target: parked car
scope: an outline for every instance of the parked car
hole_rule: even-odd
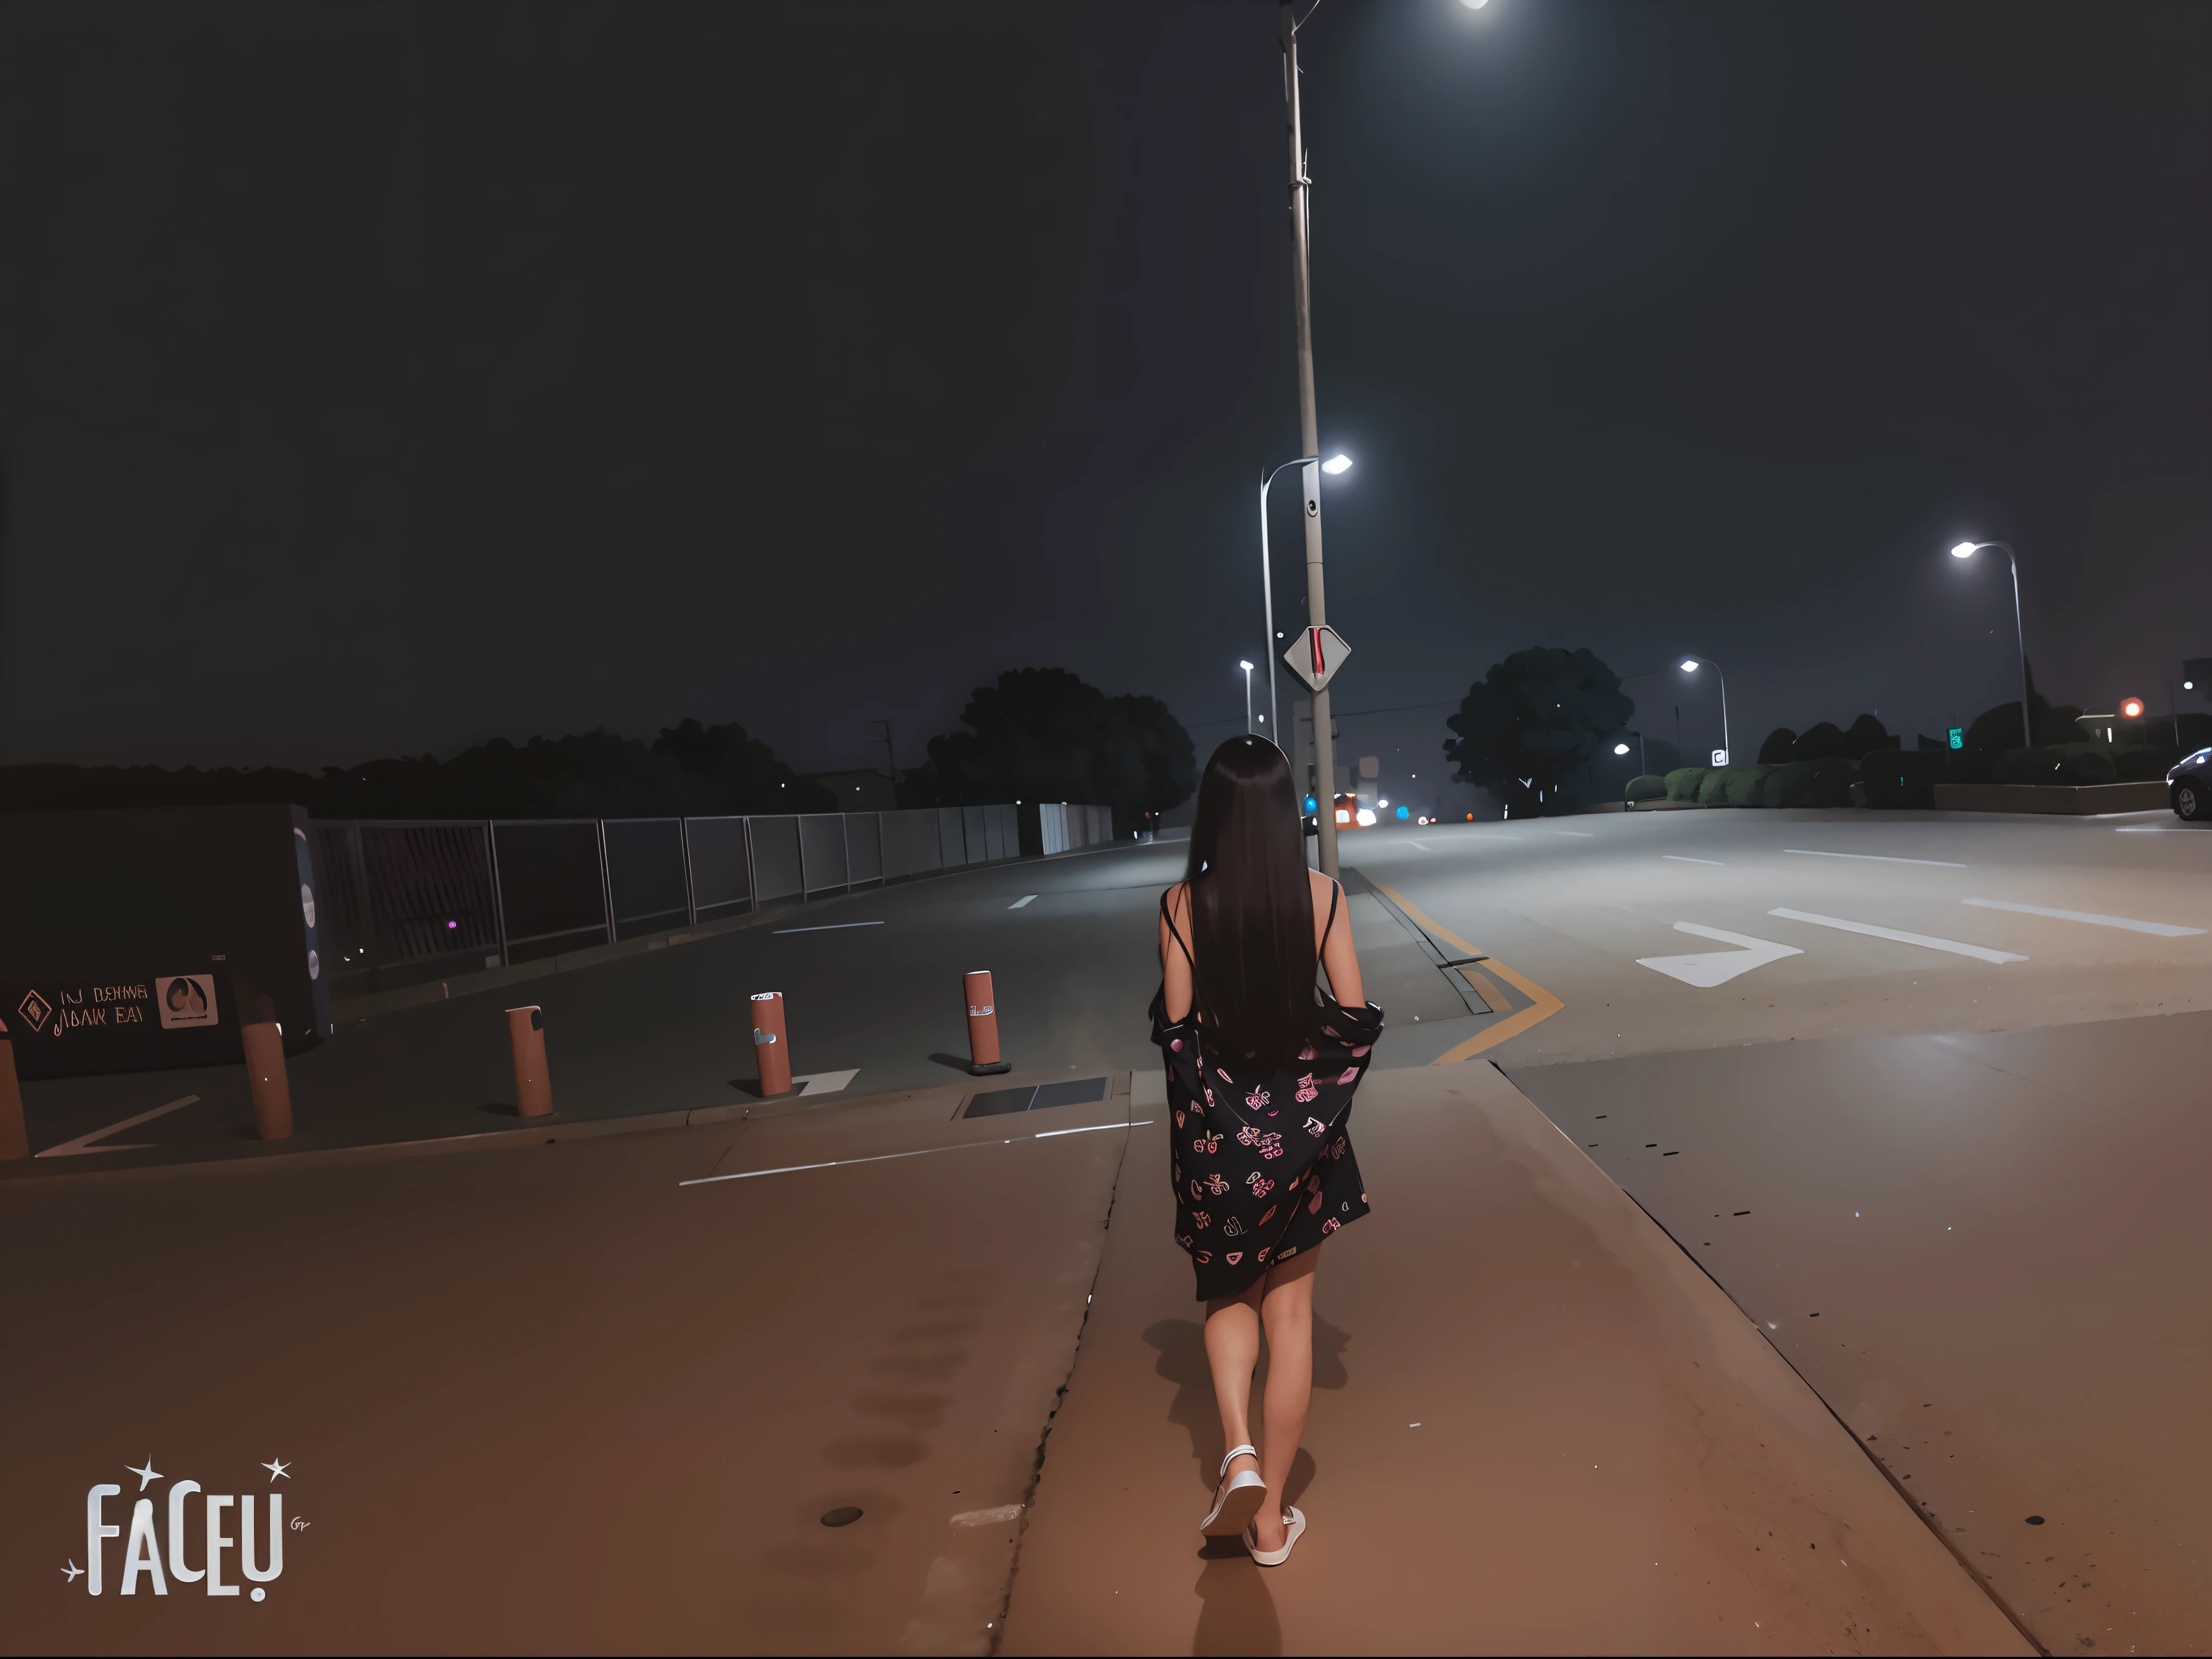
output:
[[[2212,747],[2189,755],[2166,774],[2172,810],[2184,821],[2198,822],[2212,819]]]

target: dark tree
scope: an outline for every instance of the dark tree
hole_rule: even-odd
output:
[[[1758,754],[1758,762],[1761,764],[1777,764],[1786,763],[1796,758],[1796,750],[1798,740],[1797,734],[1787,727],[1778,727],[1763,741]]]
[[[969,729],[931,738],[928,750],[947,804],[980,804],[1034,800],[1107,805],[1115,809],[1117,832],[1139,827],[1189,797],[1195,787],[1196,761],[1188,735],[1158,699],[1135,696],[1110,698],[1063,669],[1030,669],[1006,671],[994,687],[976,688],[961,718]]]
[[[686,718],[676,728],[664,728],[651,749],[654,756],[672,758],[684,771],[701,780],[716,804],[713,810],[732,814],[802,811],[817,811],[837,810],[828,789],[793,772],[787,765],[776,759],[767,744],[752,738],[737,723],[703,726],[696,719]]]
[[[1517,789],[1548,796],[1570,770],[1599,754],[1604,739],[1633,717],[1634,703],[1621,692],[1619,678],[1587,648],[1573,651],[1539,647],[1511,654],[1469,690],[1458,711],[1445,722],[1458,735],[1443,744],[1446,757],[1456,763],[1455,779],[1509,793]]]

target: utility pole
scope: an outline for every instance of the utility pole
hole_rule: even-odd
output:
[[[1309,190],[1302,126],[1295,15],[1291,0],[1283,0],[1280,19],[1290,167],[1289,203],[1293,247],[1293,285],[1303,456],[1320,455],[1310,324]],[[1334,880],[1340,873],[1334,805],[1334,750],[1329,691],[1325,688],[1314,693],[1312,706],[1316,762],[1319,867]],[[1322,539],[1318,495],[1318,459],[1301,468],[1304,499],[1309,623],[1315,627],[1325,624]]]

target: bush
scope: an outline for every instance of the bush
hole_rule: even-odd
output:
[[[1723,804],[1730,806],[1755,807],[1763,804],[1763,787],[1767,779],[1778,769],[1771,764],[1725,768],[1723,790]]]
[[[1861,763],[1860,772],[1869,806],[1886,809],[1933,808],[1933,785],[1945,780],[1945,757],[1941,754],[1891,749],[1869,752]]]
[[[1656,775],[1644,775],[1632,779],[1626,787],[1625,799],[1632,803],[1665,799],[1668,796],[1666,779]]]
[[[1664,775],[1665,798],[1671,801],[1685,802],[1697,800],[1707,769],[1696,767],[1686,767],[1674,769]]]
[[[1813,787],[1816,764],[1809,761],[1791,763],[1776,767],[1765,780],[1761,795],[1761,805],[1771,807],[1807,806],[1814,805]]]
[[[1995,774],[1999,783],[2081,786],[2117,781],[2117,773],[2106,744],[2078,743],[2008,751],[2000,758]]]
[[[2177,763],[2180,757],[2177,751],[2155,745],[2142,745],[2119,749],[2112,756],[2117,781],[2123,781],[2162,780],[2166,772]]]
[[[1857,781],[1857,770],[1850,762],[1838,757],[1811,762],[1812,769],[1809,805],[1819,807],[1842,807],[1851,804],[1850,792]]]
[[[1796,732],[1786,727],[1777,727],[1763,742],[1758,754],[1758,763],[1764,764],[1782,764],[1792,760],[1798,738]]]
[[[1700,805],[1708,807],[1717,807],[1725,805],[1725,788],[1729,769],[1715,769],[1705,771],[1697,787],[1696,799]]]

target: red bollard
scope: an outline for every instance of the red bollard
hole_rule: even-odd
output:
[[[530,1006],[505,1011],[507,1021],[519,1117],[528,1118],[550,1115],[553,1110],[544,1033],[544,1020],[541,1006]]]
[[[12,1055],[12,1042],[4,1022],[0,1022],[0,1162],[21,1159],[31,1157],[21,1093]]]
[[[289,1138],[295,1131],[280,1024],[271,1019],[242,1024],[240,1030],[250,1093],[259,1137],[266,1141]]]
[[[763,1098],[789,1094],[793,1086],[789,1047],[786,1033],[784,998],[779,992],[752,994],[753,1035],[761,1093]]]
[[[992,977],[989,970],[973,970],[963,976],[963,994],[966,1005],[971,1060],[968,1068],[975,1076],[1009,1073],[1012,1064],[1000,1058]]]

